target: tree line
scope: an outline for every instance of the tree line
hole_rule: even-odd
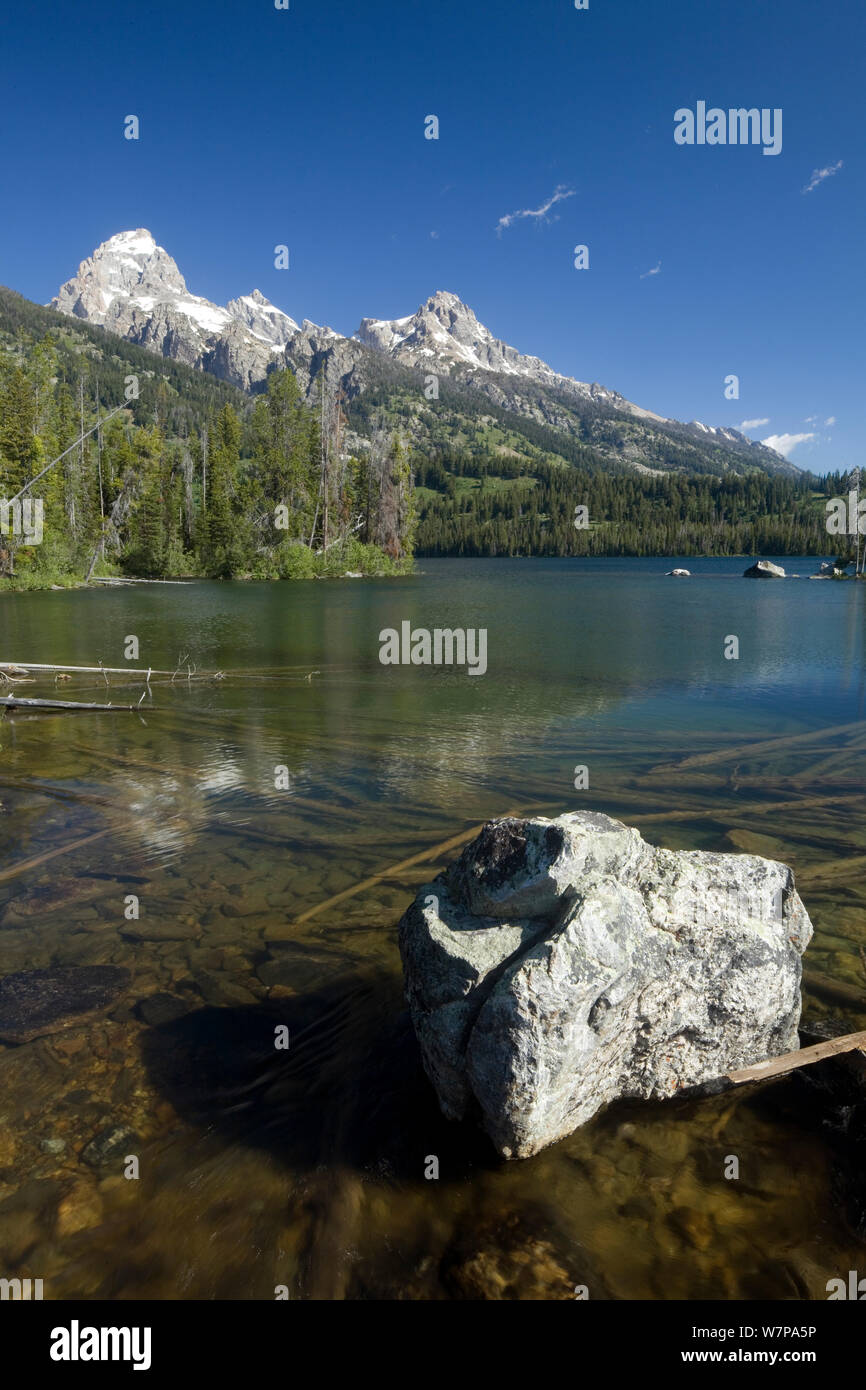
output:
[[[399,431],[374,426],[369,448],[352,453],[346,448],[344,404],[339,387],[320,373],[314,404],[305,403],[293,372],[279,368],[270,375],[265,392],[252,400],[219,383],[186,382],[182,372],[163,375],[146,353],[139,372],[134,354],[112,358],[50,333],[35,342],[22,326],[0,347],[0,500],[41,498],[45,530],[40,544],[26,544],[16,531],[14,506],[5,506],[0,544],[0,573],[20,583],[70,580],[114,572],[146,577],[282,578],[346,572],[383,573],[403,570],[411,564],[414,519],[409,461]]]
[[[845,491],[840,474],[820,479],[805,475],[802,479],[756,472],[719,478],[704,474],[614,474],[534,461],[528,474],[525,460],[498,457],[479,458],[451,449],[438,458],[416,465],[416,481],[420,489],[416,549],[421,555],[510,556],[796,555],[833,553],[838,542],[827,535],[824,500]]]
[[[420,419],[428,437],[418,438],[417,409],[404,398],[408,373],[387,361],[373,373],[364,392],[350,401],[322,369],[309,405],[290,370],[275,369],[261,394],[252,398],[225,383],[74,320],[58,324],[56,315],[0,287],[0,499],[41,497],[45,519],[42,543],[30,546],[14,534],[0,535],[0,572],[18,584],[63,582],[111,572],[153,578],[190,576],[272,578],[353,572],[386,573],[407,569],[414,549],[425,555],[646,555],[830,554],[839,543],[826,533],[824,499],[847,493],[847,478],[689,471],[684,443],[683,472],[637,473],[536,421],[521,421],[526,446],[547,458],[482,452],[454,441],[454,430],[467,431],[478,405],[460,385],[443,381],[444,415]],[[588,409],[587,439],[608,423],[604,411]],[[507,413],[485,400],[485,418],[507,426]],[[663,462],[670,468],[678,445],[668,438]]]

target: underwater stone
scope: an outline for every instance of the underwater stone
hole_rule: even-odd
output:
[[[86,965],[17,972],[0,979],[0,1040],[9,1043],[22,1043],[75,1026],[91,1015],[102,1013],[112,1005],[128,983],[130,976],[128,968],[111,965]]]

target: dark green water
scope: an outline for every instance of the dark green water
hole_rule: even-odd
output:
[[[745,561],[686,561],[692,580],[664,578],[674,561],[424,561],[411,579],[270,585],[218,584],[0,596],[0,660],[123,666],[126,637],[138,637],[141,666],[226,671],[225,681],[154,680],[139,713],[18,715],[0,722],[1,872],[85,840],[0,882],[0,973],[45,966],[116,962],[133,972],[123,999],[99,1022],[0,1051],[0,1273],[44,1278],[47,1297],[270,1298],[284,1284],[292,1297],[571,1297],[578,1282],[597,1298],[825,1297],[826,1280],[857,1266],[858,1245],[836,1195],[833,1148],[782,1089],[690,1103],[615,1106],[566,1141],[527,1162],[501,1165],[473,1130],[444,1123],[423,1077],[403,1010],[395,925],[410,897],[450,856],[394,868],[496,814],[592,807],[634,823],[659,845],[768,853],[792,863],[817,932],[805,965],[850,988],[865,988],[866,858],[866,585],[742,580]],[[408,619],[414,627],[486,628],[487,672],[379,664],[379,631]],[[19,694],[138,703],[143,683],[83,674],[57,687],[46,677]],[[127,1125],[120,1156],[97,1168],[80,1157],[95,1133]],[[141,1008],[155,994],[172,994],[186,1011],[164,1024]],[[840,1014],[840,1008],[806,987],[806,1015]],[[866,1027],[866,1016],[848,1007],[840,1031]],[[274,1052],[274,1027],[290,1027],[290,1051]],[[127,1153],[139,1156],[140,1179],[121,1176]],[[740,1181],[724,1180],[725,1158],[740,1158]],[[573,790],[577,764],[589,767],[589,790]],[[425,1158],[439,1157],[440,1181],[424,1180]],[[124,917],[127,894],[140,898],[139,921]],[[739,660],[724,658],[728,637],[739,638]],[[359,893],[326,901],[384,871]],[[274,786],[278,766],[288,769],[288,789]],[[786,562],[806,577],[816,562]]]

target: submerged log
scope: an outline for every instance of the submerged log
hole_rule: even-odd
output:
[[[0,870],[0,883],[7,882],[34,868],[38,867],[55,858],[85,846],[112,833],[114,827],[110,826],[73,841],[69,842],[24,861],[19,861],[6,869]]]
[[[859,720],[823,729],[759,740],[698,753],[675,762],[656,765],[649,770],[651,775],[666,775],[693,768],[707,766],[722,762],[744,759],[775,752],[784,752],[793,747],[838,736],[853,737],[866,732],[866,721]]]
[[[297,916],[291,923],[276,926],[266,931],[267,941],[292,940],[296,939],[296,928],[320,913],[373,887],[392,879],[398,879],[401,874],[421,864],[438,859],[452,850],[460,847],[478,835],[483,826],[476,825],[470,829],[439,843],[424,851],[376,873],[318,903]]]
[[[803,985],[808,992],[855,1009],[866,1014],[866,991],[811,968],[806,968],[803,973]]]

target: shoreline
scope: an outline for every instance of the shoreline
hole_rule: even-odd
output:
[[[399,579],[417,576],[425,572],[414,563],[410,567],[380,572],[348,571],[341,574],[314,574],[271,577],[258,577],[247,574],[228,577],[200,575],[157,578],[120,575],[100,576],[91,580],[51,577],[43,583],[16,583],[16,577],[0,576],[0,595],[35,592],[61,592],[132,587],[142,584],[188,586],[204,583],[275,584],[320,581]],[[590,555],[416,555],[415,561],[513,562],[518,561],[632,561],[668,563],[684,560],[699,561],[799,560],[819,564],[828,562],[826,556],[777,553],[770,555],[716,554]],[[866,574],[785,574],[786,579],[816,579],[840,582],[866,579]]]

